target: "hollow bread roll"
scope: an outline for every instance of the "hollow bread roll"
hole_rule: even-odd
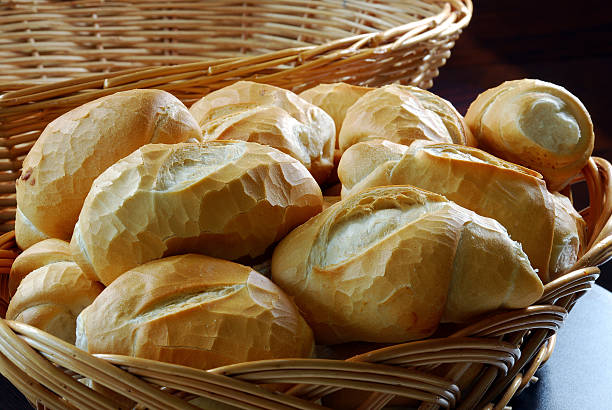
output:
[[[318,343],[331,344],[355,341],[394,343],[426,337],[434,332],[440,321],[460,322],[499,308],[518,308],[528,306],[541,297],[543,286],[517,242],[512,241],[503,227],[494,220],[480,216],[436,194],[408,186],[387,186],[362,191],[331,206],[290,233],[275,249],[272,260],[272,279],[292,297],[314,332]]]
[[[243,140],[271,146],[299,160],[312,174],[318,182],[323,182],[329,175],[333,167],[333,160],[335,141],[335,128],[332,118],[320,108],[301,98],[291,91],[269,85],[246,81],[240,81],[207,95],[192,105],[190,111],[201,127],[204,141],[221,140]]]
[[[548,82],[530,79],[522,79],[505,82],[480,94],[470,106],[466,115],[466,121],[482,148],[502,158],[525,166],[535,170],[543,175],[551,191],[561,190],[586,164],[593,150],[594,144],[593,124],[587,111],[579,99],[562,87]]]
[[[547,191],[545,183],[538,173],[495,157],[479,149],[453,144],[432,144],[422,141],[416,141],[407,148],[390,142],[372,141],[355,145],[346,152],[339,165],[339,175],[343,185],[342,197],[373,186],[410,184],[440,194],[462,206],[484,216],[495,219],[507,229],[512,239],[520,242],[531,263],[545,283],[550,280],[548,268],[552,245],[555,220],[555,208],[551,194]],[[357,176],[353,168],[362,167]],[[381,155],[370,155],[376,149]]]
[[[322,209],[322,193],[316,182],[301,163],[276,149],[259,144],[240,141],[217,141],[204,143],[160,144],[149,144],[111,166],[95,180],[83,206],[71,243],[71,249],[75,260],[89,277],[108,285],[123,272],[149,261],[166,256],[190,252],[205,254],[226,259],[236,259],[247,256],[256,257],[264,253],[269,246]]]
[[[92,305],[83,310],[77,321],[77,347],[92,353],[103,353],[133,356],[205,369],[254,360],[311,356],[314,347],[312,332],[290,299],[271,281],[248,267],[227,261],[201,255],[187,254],[153,261],[126,272],[102,292]]]
[[[76,318],[84,308],[91,304],[103,289],[102,285],[85,277],[81,269],[73,262],[57,262],[43,266],[33,271],[23,279],[11,301],[7,310],[6,319],[22,322],[33,326],[73,344],[75,343]]]
[[[334,121],[336,132],[336,139],[335,148],[339,148],[338,136],[347,111],[358,99],[368,92],[373,90],[373,88],[357,86],[341,82],[340,83],[322,84],[301,92],[299,96],[305,100],[319,107],[329,114]]]
[[[549,266],[549,272],[550,280],[553,280],[561,276],[569,270],[583,254],[585,244],[586,232],[586,224],[580,214],[576,211],[568,198],[560,193],[553,193],[552,195],[555,208],[555,220],[553,242]]]
[[[167,92],[159,90],[131,90],[106,96],[80,106],[60,116],[46,127],[24,160],[20,178],[16,181],[17,205],[15,230],[17,245],[23,250],[46,238],[70,239],[82,205],[94,179],[112,164],[147,143],[175,143],[193,139],[200,140],[199,127],[185,106],[176,98]]]
[[[414,87],[391,84],[369,92],[357,100],[347,111],[339,136],[339,147],[342,152],[358,142],[375,139],[383,139],[402,144],[408,145],[415,140],[428,140],[434,142],[444,142],[462,144],[474,144],[474,140],[464,123],[461,117],[449,102],[431,93]]]

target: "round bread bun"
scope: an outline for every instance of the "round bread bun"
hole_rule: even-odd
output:
[[[354,104],[358,99],[368,92],[372,91],[373,88],[357,86],[341,82],[340,83],[322,84],[301,92],[299,96],[305,100],[319,107],[329,114],[334,121],[336,132],[336,141],[335,148],[339,148],[338,136],[348,108]]]
[[[571,202],[567,197],[559,193],[553,193],[552,195],[555,208],[555,222],[552,248],[549,266],[549,274],[550,280],[556,279],[568,271],[582,255],[584,251],[586,234],[586,223],[580,214],[576,211]]]
[[[335,127],[332,119],[325,111],[301,98],[291,91],[269,85],[247,81],[240,81],[207,95],[192,105],[190,111],[201,127],[204,141],[223,140],[239,140],[255,142],[273,147],[299,160],[311,173],[316,180],[321,183],[325,181],[333,169],[333,160],[335,141]]]
[[[406,145],[417,139],[423,139],[435,142],[445,142],[452,143],[453,139],[446,126],[438,114],[426,108],[419,99],[408,87],[395,84],[391,84],[374,90],[367,93],[357,100],[347,111],[339,136],[339,147],[342,152],[358,142],[375,139],[383,139]]]
[[[541,297],[543,286],[519,243],[512,241],[503,227],[493,219],[482,217],[436,194],[408,186],[387,186],[365,190],[336,203],[294,230],[275,247],[272,259],[272,279],[291,296],[312,328],[318,343],[329,344],[357,341],[396,343],[430,336],[441,322],[463,322],[485,313],[501,308],[517,308],[529,306]]]
[[[346,151],[339,166],[339,173],[343,186],[342,195],[346,196],[370,187],[389,185],[412,185],[444,196],[448,199],[483,216],[495,219],[507,229],[513,240],[520,242],[532,265],[536,269],[544,282],[550,281],[548,271],[555,221],[555,208],[552,196],[540,174],[534,171],[498,158],[480,149],[454,144],[435,144],[420,140],[407,147],[387,141],[369,141],[355,144]]]
[[[77,347],[92,353],[127,355],[205,369],[249,361],[280,358],[309,357],[314,349],[312,332],[291,300],[270,280],[248,267],[231,262],[201,255],[187,254],[160,259],[140,266],[125,273],[103,291],[93,304],[81,312],[77,322]]]
[[[83,309],[91,304],[104,288],[100,283],[88,279],[74,262],[56,262],[36,269],[23,279],[9,305],[6,315],[6,319],[22,322],[38,328],[74,345],[76,336],[76,319]]]
[[[443,122],[449,133],[454,144],[476,147],[478,143],[465,121],[463,117],[450,102],[435,94],[414,86],[407,85],[406,88],[420,101],[424,108],[437,114]]]
[[[594,133],[590,115],[578,98],[562,87],[548,82],[531,79],[521,79],[506,82],[479,95],[471,104],[466,115],[466,121],[477,139],[481,147],[499,157],[535,170],[542,174],[550,191],[558,191],[565,187],[575,175],[579,173],[586,164],[594,149]]]
[[[94,179],[112,164],[145,144],[152,143],[171,143],[201,139],[199,127],[184,105],[175,97],[163,90],[130,90],[103,97],[80,106],[60,116],[47,126],[25,158],[22,166],[23,172],[16,182],[17,204],[15,232],[18,246],[25,249],[37,242],[47,238],[56,238],[69,241],[83,203]]]
[[[52,238],[41,241],[35,244],[17,256],[11,267],[9,279],[9,293],[12,298],[23,278],[33,271],[41,267],[52,263],[61,262],[74,262],[71,254],[69,242]]]
[[[146,262],[166,256],[192,252],[233,260],[245,257],[255,258],[295,227],[321,211],[323,203],[321,190],[311,175],[299,161],[273,148],[255,143],[239,141],[215,141],[206,143],[148,144],[111,166],[95,180],[83,206],[71,243],[71,249],[75,260],[89,277],[108,285],[122,273]]]

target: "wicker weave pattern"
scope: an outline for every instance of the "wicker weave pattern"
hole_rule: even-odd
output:
[[[198,1],[158,1],[144,0],[118,1],[77,0],[69,1],[3,2],[0,8],[0,87],[20,87],[25,84],[52,82],[91,74],[156,65],[168,65],[264,54],[282,50],[314,46],[359,35],[385,32],[393,37],[397,47],[414,36],[429,29],[429,17],[436,16],[438,24],[449,16],[448,2],[440,1],[429,2],[400,0],[375,1],[371,0],[297,0],[281,2],[271,0],[235,1],[220,0]],[[460,1],[453,1],[455,7],[460,5]]]
[[[93,99],[119,91],[137,88],[160,88],[171,92],[188,105],[209,92],[243,79],[264,82],[297,91],[320,83],[342,81],[364,85],[377,86],[397,81],[427,88],[449,56],[455,40],[471,18],[472,5],[470,0],[389,0],[385,1],[355,0],[294,0],[283,2],[260,0],[246,3],[222,1],[167,1],[163,3],[148,1],[111,2],[87,0],[67,1],[27,1],[0,3],[0,233],[14,229],[15,207],[15,183],[24,157],[47,124],[66,111]]]

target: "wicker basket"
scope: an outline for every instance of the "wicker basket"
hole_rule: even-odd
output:
[[[241,79],[264,82],[298,91],[320,83],[342,81],[358,84],[376,86],[398,81],[428,89],[449,55],[455,41],[472,16],[472,0],[295,0],[281,2],[270,0],[255,0],[250,2],[212,1],[155,2],[148,0],[109,2],[102,0],[46,1],[25,0],[17,2],[0,3],[0,234],[14,228],[14,181],[19,175],[22,160],[46,125],[61,114],[90,100],[119,91],[135,88],[160,88],[171,92],[188,105],[209,92]]]
[[[299,91],[321,82],[343,81],[374,86],[397,81],[427,88],[450,53],[454,41],[470,19],[472,10],[470,0],[428,1],[289,1],[282,4],[270,1],[157,3],[142,1],[116,3],[83,0],[71,2],[21,2],[0,5],[0,125],[0,231],[7,232],[0,237],[0,317],[7,302],[7,275],[17,252],[13,232],[15,211],[14,182],[19,175],[22,160],[48,122],[67,110],[98,97],[123,90],[150,87],[168,90],[188,104],[206,93],[240,79],[262,81]],[[604,159],[592,158],[581,174],[589,187],[590,207],[583,212],[589,228],[588,250],[571,272],[546,286],[543,298],[530,308],[498,313],[441,337],[372,350],[345,360],[305,359],[252,362],[206,371],[135,358],[106,355],[90,355],[33,327],[0,319],[0,370],[33,404],[43,408],[67,408],[90,409],[129,407],[159,409],[190,408],[189,399],[200,396],[247,409],[317,409],[323,400],[352,388],[351,396],[361,397],[361,409],[380,409],[397,397],[410,399],[413,406],[425,409],[442,407],[475,408],[502,408],[509,399],[529,383],[535,370],[552,354],[556,331],[577,299],[589,289],[600,271],[595,267],[612,257],[612,189],[610,177],[612,168]]]

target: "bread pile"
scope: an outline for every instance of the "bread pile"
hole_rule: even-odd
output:
[[[496,310],[527,307],[542,297],[543,285],[569,270],[584,251],[586,225],[566,195],[557,192],[578,174],[592,150],[592,124],[579,101],[561,88],[541,81],[523,80],[504,84],[479,96],[464,119],[447,100],[417,88],[395,84],[375,89],[344,84],[324,84],[299,94],[268,85],[242,81],[204,96],[189,109],[163,90],[134,90],[103,97],[63,115],[49,125],[25,159],[23,173],[18,182],[17,241],[23,252],[13,264],[10,280],[12,298],[6,318],[27,322],[92,353],[124,354],[207,369],[250,360],[312,356],[314,344],[335,344],[354,341],[397,343],[431,336],[442,323],[465,323]],[[251,268],[270,260],[270,279]]]

